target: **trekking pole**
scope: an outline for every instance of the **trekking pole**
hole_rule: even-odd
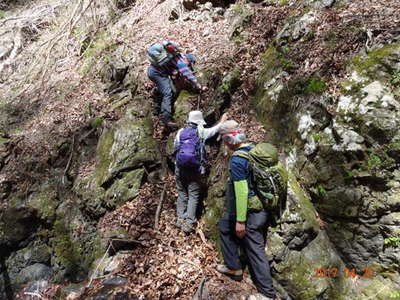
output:
[[[200,105],[202,92],[201,90],[197,98],[197,110],[201,109],[200,108]]]

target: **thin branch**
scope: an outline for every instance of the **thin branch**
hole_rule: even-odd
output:
[[[70,155],[65,169],[64,170],[63,176],[62,179],[62,183],[65,184],[67,176],[68,173],[70,168],[73,156],[74,150],[75,139],[75,135],[73,135],[72,140],[70,151]]]
[[[110,243],[102,258],[99,263],[98,263],[94,272],[93,272],[91,277],[86,287],[89,288],[94,278],[95,273],[96,274],[99,267],[102,263],[107,255],[111,246],[112,246],[112,243]]]
[[[160,198],[160,200],[158,204],[156,212],[155,219],[154,229],[157,231],[159,230],[159,220],[162,207],[165,197],[167,186],[167,182],[165,182],[164,185]]]

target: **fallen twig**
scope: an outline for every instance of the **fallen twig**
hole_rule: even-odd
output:
[[[165,197],[167,186],[167,181],[164,185],[160,198],[160,200],[158,204],[156,212],[155,219],[154,229],[157,231],[159,230],[159,220],[162,207]]]
[[[75,135],[73,135],[70,151],[70,155],[65,169],[64,170],[62,178],[62,184],[65,184],[66,182],[67,176],[68,178],[68,173],[70,168],[73,156],[74,150],[75,139]]]
[[[96,268],[92,274],[88,283],[86,287],[88,288],[91,284],[96,274],[99,267],[102,263],[107,255],[109,251],[110,247],[112,247],[112,243],[110,243],[102,258],[98,264],[97,264]]]

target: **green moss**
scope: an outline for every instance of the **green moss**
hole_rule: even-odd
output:
[[[313,132],[312,137],[317,144],[322,138],[322,135],[318,133],[314,133]]]
[[[81,270],[81,261],[80,259],[81,255],[79,247],[71,240],[70,236],[65,224],[64,220],[58,219],[54,224],[54,230],[53,247],[55,254],[55,258],[66,270],[67,276],[72,277]]]
[[[6,15],[6,11],[2,10],[0,10],[0,19],[4,18]]]
[[[219,88],[221,93],[232,94],[234,93],[240,84],[240,79],[241,71],[239,67],[235,67],[232,72],[231,72],[226,76],[223,78],[222,83],[218,88],[218,90]]]
[[[386,150],[388,151],[393,150],[400,150],[400,141],[398,142],[394,142],[388,145]]]
[[[399,247],[400,245],[400,237],[388,237],[390,238],[385,238],[384,241],[385,245],[388,245],[390,247]]]
[[[178,122],[183,125],[185,123],[188,113],[192,110],[192,106],[190,102],[199,97],[199,95],[198,95],[186,90],[182,90],[179,94],[179,95],[175,102],[175,106],[174,119]]]
[[[400,291],[392,291],[389,296],[391,300],[392,299],[400,299]]]
[[[391,83],[396,86],[399,86],[400,84],[400,71],[396,71],[392,76]]]
[[[107,129],[101,136],[98,144],[97,155],[98,157],[95,175],[98,184],[101,185],[104,179],[107,175],[109,167],[111,163],[112,159],[110,155],[110,150],[114,142],[114,137],[115,129]]]
[[[282,57],[280,60],[280,64],[285,71],[287,72],[291,72],[296,69],[296,65],[292,60]]]
[[[271,100],[271,96],[267,92],[267,91],[264,87],[265,83],[268,82],[278,74],[282,69],[279,63],[280,55],[275,47],[270,47],[263,53],[261,57],[263,66],[260,73],[259,77],[257,79],[257,86],[256,93],[254,98],[254,102],[257,109],[262,115],[266,109],[266,108],[270,107],[269,103]],[[269,112],[265,112],[267,114]]]
[[[391,55],[395,51],[400,49],[400,42],[398,42],[393,44],[387,45],[379,49],[369,52],[367,56],[357,56],[352,59],[351,62],[355,69],[357,71],[361,74],[371,76],[371,78],[376,78],[377,75],[374,69],[375,66],[381,64],[384,59]]]
[[[353,171],[346,170],[345,173],[344,179],[353,179],[355,175]]]
[[[381,167],[382,162],[381,158],[375,154],[374,153],[370,153],[369,156],[369,158],[367,162],[368,170],[372,170],[378,168],[380,165]]]
[[[362,292],[363,299],[371,299],[382,300],[386,300],[390,299],[390,296],[393,291],[394,286],[390,282],[376,279],[377,280],[369,280],[369,284],[368,285]]]
[[[150,115],[144,118],[138,119],[133,119],[129,109],[126,116],[120,120],[114,128],[105,130],[100,138],[97,151],[98,157],[95,175],[97,184],[100,186],[107,182],[112,183],[112,180],[123,171],[127,169],[134,169],[140,167],[143,163],[157,161],[157,156],[155,148],[155,142],[152,137],[151,119]]]
[[[326,189],[325,189],[324,185],[320,184],[317,187],[317,191],[319,196],[321,197],[325,197],[327,193]]]
[[[9,139],[5,138],[1,136],[0,137],[0,146],[8,142]]]
[[[232,5],[231,8],[236,14],[240,14],[243,13],[244,10],[243,5],[239,4],[240,3],[236,3]]]
[[[125,172],[121,174],[122,178],[115,181],[107,191],[106,190],[105,199],[106,203],[105,204],[107,207],[114,208],[123,204],[127,201],[135,198],[139,193],[139,188],[140,188],[144,172],[144,169],[137,169],[129,172]]]
[[[83,65],[80,69],[82,75],[86,75],[91,73],[91,71],[97,71],[97,66],[99,67],[106,62],[108,62],[111,56],[110,53],[114,51],[118,46],[118,45],[112,43],[112,39],[106,31],[103,31],[98,33],[96,37],[87,45],[83,53]]]
[[[237,46],[240,45],[240,44],[244,39],[243,35],[239,34],[238,34],[234,35],[234,36],[232,40]]]
[[[217,242],[219,237],[218,225],[218,221],[223,214],[225,197],[225,183],[228,176],[228,171],[225,164],[223,159],[217,159],[218,162],[217,165],[212,168],[209,178],[212,180],[209,184],[209,189],[205,200],[206,206],[206,212],[204,218],[206,231],[205,231],[208,237]],[[220,179],[216,182],[214,181],[216,178]]]
[[[38,214],[41,219],[46,221],[50,223],[53,222],[56,216],[56,211],[58,204],[58,200],[57,196],[56,187],[51,184],[44,188],[38,195],[34,196],[30,202],[30,205],[38,211]]]
[[[94,118],[91,122],[91,126],[93,129],[97,128],[101,126],[104,120],[102,117],[98,117]]]
[[[319,230],[319,226],[317,222],[315,214],[315,210],[310,200],[305,194],[298,182],[292,173],[290,171],[289,176],[289,184],[291,189],[296,195],[298,199],[298,203],[301,208],[302,208],[300,212],[302,216],[305,221],[302,228],[306,228],[313,227],[316,232],[320,231]]]
[[[89,270],[89,269],[93,268],[93,263],[104,255],[105,250],[101,241],[100,237],[96,236],[91,242],[88,246],[88,247],[91,251],[85,255],[83,266],[85,270]]]
[[[323,93],[326,89],[326,84],[324,80],[314,77],[310,77],[312,78],[309,78],[306,86],[304,90],[304,91],[306,94],[310,94],[314,93],[319,94]]]

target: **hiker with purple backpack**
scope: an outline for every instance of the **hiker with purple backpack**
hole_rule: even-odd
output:
[[[179,130],[176,135],[174,142],[176,157],[175,169],[176,181],[176,185],[178,194],[177,205],[177,221],[176,226],[186,233],[190,233],[194,230],[196,223],[196,212],[199,200],[200,192],[202,184],[202,179],[206,172],[205,141],[218,133],[222,123],[227,120],[227,113],[223,114],[218,124],[210,128],[204,128],[205,122],[201,111],[191,111],[188,116],[188,126]]]

